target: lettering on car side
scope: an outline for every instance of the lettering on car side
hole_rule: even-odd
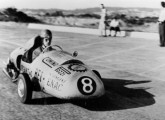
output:
[[[61,87],[63,86],[66,81],[67,80],[62,79],[61,77],[50,74],[48,78],[47,79],[47,86],[48,86],[58,91],[61,91]]]
[[[59,75],[63,76],[67,74],[70,75],[72,73],[65,68],[61,66],[56,69],[55,70]]]
[[[49,57],[47,57],[43,59],[42,62],[51,68],[56,67],[54,66],[58,65],[58,63],[54,61],[54,60]]]

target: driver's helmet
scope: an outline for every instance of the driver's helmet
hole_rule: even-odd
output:
[[[51,45],[52,37],[52,32],[50,30],[46,29],[44,30],[42,30],[40,34],[40,37],[43,38],[42,40],[42,44],[44,39],[49,39]]]

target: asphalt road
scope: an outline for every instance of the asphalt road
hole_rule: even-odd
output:
[[[165,48],[159,47],[158,40],[152,40],[117,37],[115,38],[111,37],[105,38],[92,35],[85,35],[81,34],[53,32],[53,43],[61,46],[69,52],[78,51],[79,53],[78,59],[80,59],[93,68],[98,70],[101,74],[106,91],[106,95],[101,98],[96,100],[86,102],[79,100],[61,100],[40,92],[34,92],[32,103],[27,105],[20,103],[17,97],[17,86],[9,80],[1,70],[0,75],[0,120],[40,120],[164,120],[165,116],[165,79],[164,70],[165,72]],[[27,40],[39,33],[39,30],[34,30],[28,29],[23,25],[4,24],[0,24],[0,67],[3,68],[2,61],[6,60],[12,50],[13,50],[20,45],[24,45]]]

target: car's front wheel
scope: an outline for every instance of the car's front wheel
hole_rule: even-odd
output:
[[[32,90],[33,86],[32,88],[32,82],[31,82],[29,77],[28,74],[24,73],[23,73],[19,75],[18,79],[18,83],[17,87],[18,95],[20,101],[25,104],[30,103],[30,102],[32,98],[32,92],[33,88]]]

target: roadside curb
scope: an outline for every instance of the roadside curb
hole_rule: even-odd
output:
[[[28,23],[28,28],[33,29],[49,29],[54,31],[63,32],[77,33],[84,34],[99,35],[99,30],[97,29],[84,28],[76,27],[60,26],[48,25],[42,24],[38,24],[30,23],[29,25]],[[154,33],[140,32],[133,32],[121,31],[121,33],[116,36],[125,37],[139,38],[148,39],[157,40],[159,39],[159,35],[158,33]],[[108,30],[107,33],[109,32]]]
[[[128,35],[126,36],[129,36],[133,38],[140,38],[147,39],[158,40],[159,38],[159,34],[158,33],[154,33],[142,32],[131,32],[127,33]]]
[[[87,34],[98,35],[99,33],[100,32],[96,29],[84,28],[75,27],[61,26],[48,25],[42,24],[38,24],[30,23],[29,25],[28,23],[28,28],[33,29],[49,29],[54,31],[63,32],[79,33],[83,34]]]

